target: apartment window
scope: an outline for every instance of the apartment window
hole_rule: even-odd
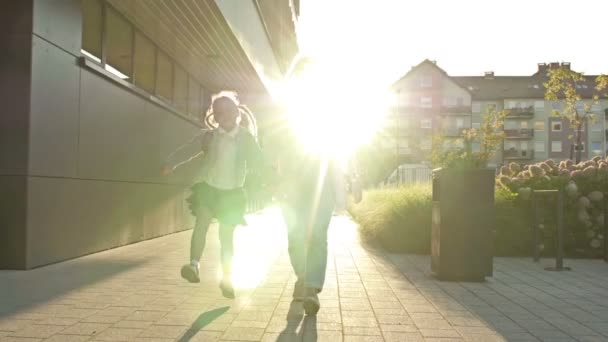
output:
[[[188,83],[188,113],[192,116],[196,117],[201,114],[202,110],[201,108],[200,93],[200,86],[198,82],[191,77],[190,76]]]
[[[174,89],[173,102],[176,108],[181,112],[186,113],[188,109],[187,97],[188,95],[188,76],[184,70],[180,67],[174,64]]]
[[[428,129],[432,128],[432,120],[430,119],[423,119],[419,122],[421,122],[421,128]]]
[[[133,72],[134,84],[150,93],[154,93],[155,88],[156,62],[156,49],[152,42],[144,36],[138,32],[135,33],[135,46]]]
[[[455,106],[456,102],[455,98],[451,96],[450,96],[443,98],[443,105],[448,107]]]
[[[551,152],[562,152],[562,141],[552,141],[551,144]]]
[[[592,152],[594,153],[598,153],[598,154],[602,153],[602,143],[600,142],[592,142]]]
[[[526,121],[521,121],[520,124],[520,128],[523,129],[527,129],[528,127],[528,122]]]
[[[472,128],[474,128],[479,129],[481,124],[478,122],[473,122],[472,124]]]
[[[603,130],[602,123],[600,122],[595,122],[592,126],[592,132],[602,132]]]
[[[513,141],[505,141],[504,146],[504,151],[513,150],[517,149],[517,146],[515,142]]]
[[[132,76],[133,38],[133,28],[126,20],[115,11],[106,6],[106,43],[106,70],[110,71],[121,78],[126,79]]]
[[[172,62],[167,55],[159,51],[158,51],[157,55],[156,90],[156,94],[170,101],[172,100],[173,96],[173,66]]]
[[[544,109],[545,103],[544,101],[534,101],[534,108],[537,109]]]
[[[518,103],[514,101],[507,101],[507,109],[512,109],[517,107]]]
[[[421,149],[426,150],[430,150],[432,147],[432,141],[430,137],[424,137],[423,139],[422,137],[421,143],[420,145]]]
[[[592,111],[595,112],[601,112],[602,108],[603,107],[599,104],[597,103],[592,105]]]
[[[421,97],[420,100],[420,104],[421,108],[432,108],[432,98],[430,97]]]
[[[457,97],[456,100],[456,104],[459,108],[460,107],[464,106],[464,99],[461,97]]]
[[[535,151],[538,152],[545,152],[545,143],[543,142],[535,142]]]
[[[459,129],[464,128],[464,119],[460,118],[457,118],[456,121],[456,127]]]
[[[552,101],[551,104],[552,109],[555,110],[562,110],[563,108],[564,107],[562,102],[558,101]]]
[[[562,130],[562,123],[560,122],[555,121],[551,122],[551,128],[552,132],[561,132]]]
[[[100,63],[102,55],[102,29],[103,31],[102,14],[103,8],[102,3],[98,0],[84,0],[82,3],[82,50],[90,55],[90,57]]]
[[[421,75],[421,76],[419,80],[420,87],[426,88],[431,87],[432,87],[432,75]]]
[[[478,102],[474,102],[472,105],[472,112],[475,113],[480,113],[481,111],[481,104]]]
[[[545,129],[545,122],[543,121],[536,121],[535,124],[535,130],[538,131],[544,131]]]

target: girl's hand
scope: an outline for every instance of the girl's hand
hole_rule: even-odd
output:
[[[162,176],[166,177],[173,173],[173,169],[167,165],[164,165],[161,171]]]

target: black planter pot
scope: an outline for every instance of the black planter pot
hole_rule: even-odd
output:
[[[492,276],[493,270],[493,231],[495,223],[494,193],[495,181],[495,169],[456,170],[448,169],[438,169],[433,171],[433,200],[431,250],[431,268],[436,277],[442,280],[483,282],[487,276]]]

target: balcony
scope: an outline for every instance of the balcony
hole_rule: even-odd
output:
[[[443,135],[446,137],[462,137],[466,128],[448,127],[444,129],[443,130]]]
[[[527,128],[523,128],[521,129],[505,129],[504,131],[506,140],[507,139],[532,139],[534,136],[534,129]]]
[[[534,158],[534,150],[524,150],[514,149],[511,149],[503,151],[503,158],[506,160],[529,160]]]
[[[455,105],[451,106],[441,106],[440,111],[441,115],[471,115],[472,111],[471,106],[459,105]]]
[[[507,109],[508,113],[506,117],[507,118],[515,118],[513,119],[522,118],[529,118],[533,117],[535,112],[534,107],[535,106],[530,106],[526,107],[519,107]]]

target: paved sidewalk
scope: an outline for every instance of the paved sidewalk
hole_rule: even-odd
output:
[[[291,292],[294,280],[286,252],[285,232],[277,211],[270,211],[250,217],[251,226],[239,228],[236,239],[235,278],[238,299],[234,301],[223,299],[217,286],[219,257],[216,230],[210,231],[208,247],[204,256],[201,284],[188,284],[179,277],[179,268],[187,259],[190,232],[184,232],[29,271],[0,271],[0,341],[231,341],[469,341],[608,341],[608,265],[601,261],[583,260],[567,261],[574,271],[558,273],[542,271],[551,261],[535,264],[528,259],[495,259],[495,276],[483,284],[438,282],[429,276],[429,258],[425,256],[387,255],[379,251],[364,248],[358,243],[355,225],[345,217],[335,217],[332,225],[327,286],[322,295],[322,308],[317,318],[303,318],[301,305],[291,305]]]

